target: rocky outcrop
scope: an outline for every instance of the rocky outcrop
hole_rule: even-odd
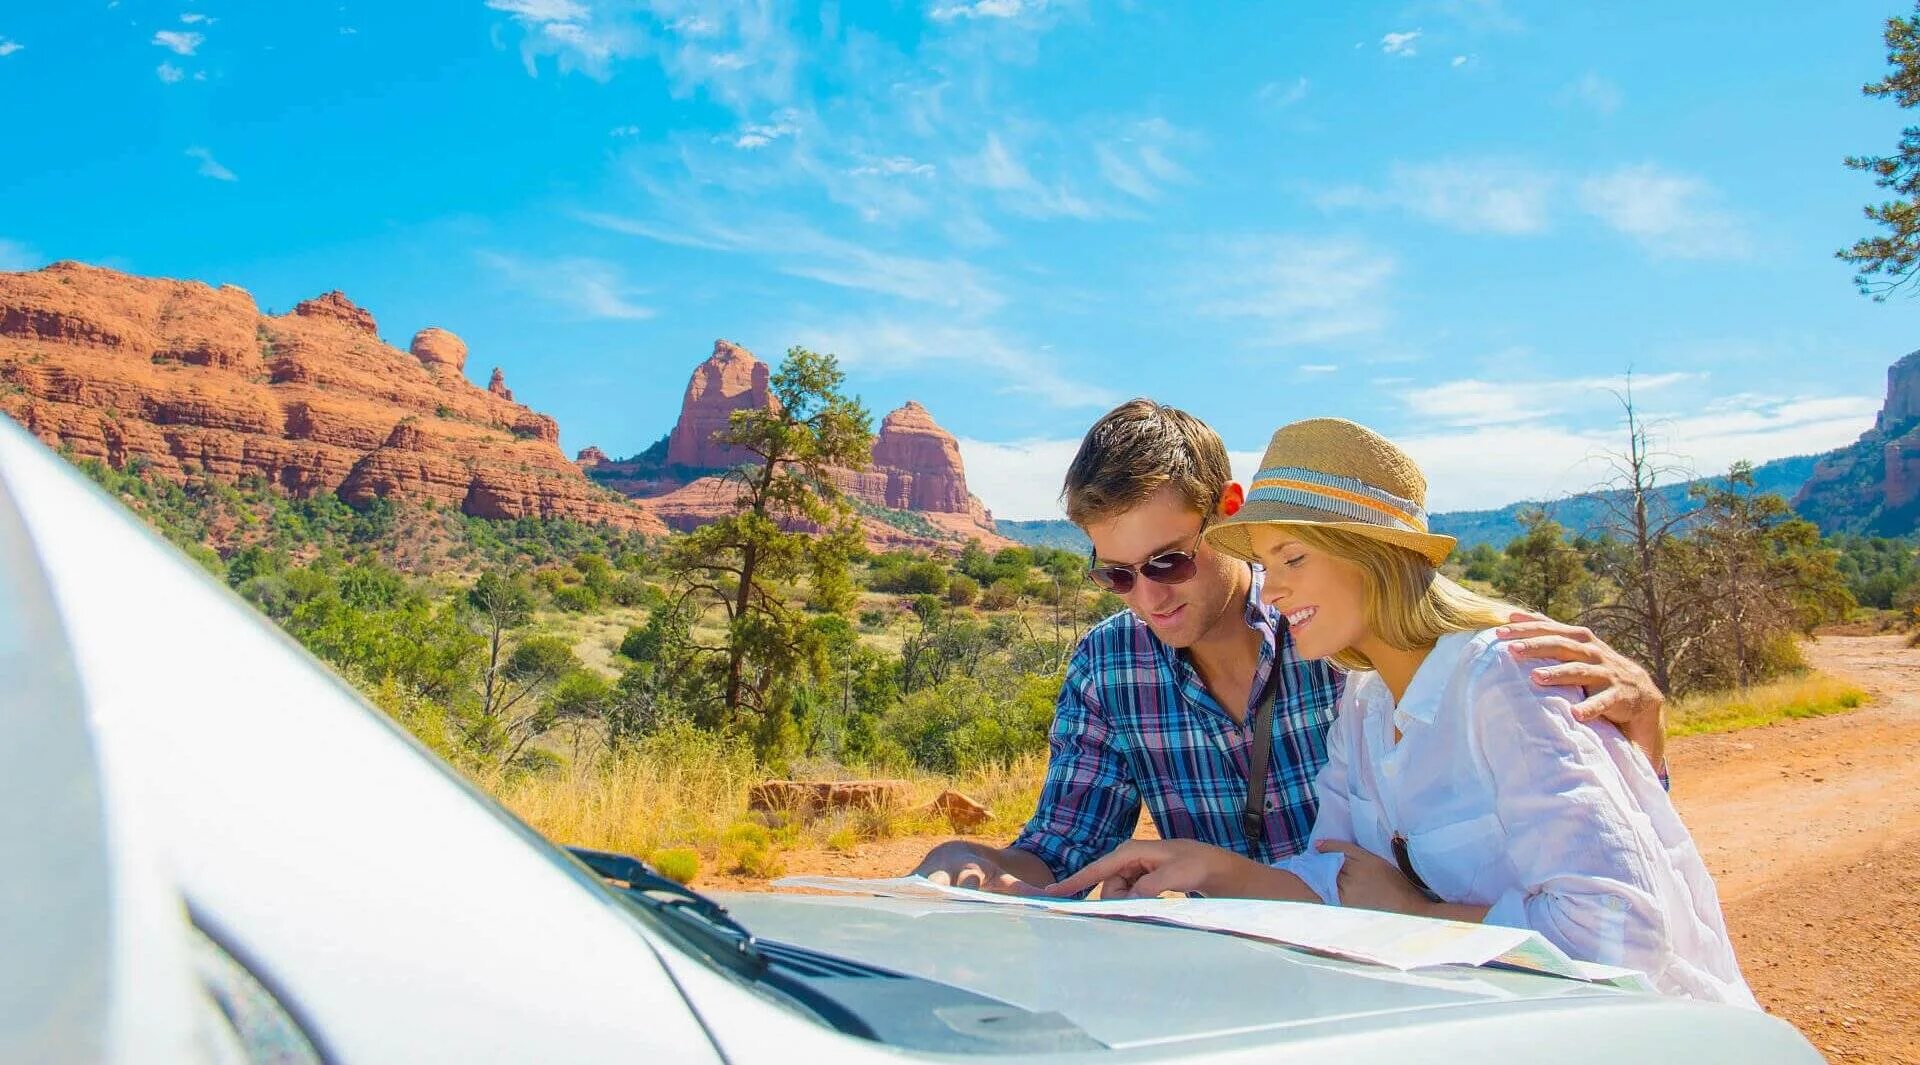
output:
[[[747,409],[771,409],[775,402],[769,389],[770,369],[745,349],[725,339],[716,340],[711,355],[695,369],[683,396],[680,415],[669,437],[666,461],[668,465],[696,469],[726,469],[752,459],[752,455],[716,442],[715,434],[727,428],[732,412]]]
[[[584,470],[593,468],[611,463],[611,458],[599,447],[591,445],[577,452],[575,464]]]
[[[862,521],[863,533],[871,548],[953,549],[974,538],[993,549],[1013,543],[998,534],[986,507],[968,492],[958,444],[920,403],[910,401],[883,419],[873,447],[871,464],[864,470],[838,469],[831,473],[833,484],[868,510]],[[737,409],[772,409],[776,401],[768,389],[769,368],[744,347],[718,339],[711,356],[695,369],[684,395],[681,414],[668,440],[664,471],[649,477],[634,464],[598,463],[596,478],[642,500],[674,529],[692,529],[733,510],[738,486],[712,475],[686,478],[685,474],[722,470],[755,457],[712,441]]]
[[[201,475],[228,482],[256,476],[299,498],[334,491],[353,504],[380,498],[432,501],[483,517],[565,517],[657,533],[666,530],[647,510],[593,485],[559,450],[554,420],[468,382],[462,374],[466,346],[444,330],[423,330],[406,353],[380,342],[373,316],[336,291],[302,303],[286,316],[265,316],[243,289],[136,276],[74,263],[57,263],[39,271],[0,275],[0,408],[48,443],[122,468],[136,462],[169,479]]]
[[[513,393],[505,384],[503,370],[496,366],[492,372],[487,388],[488,392],[510,402],[513,400]]]
[[[429,369],[457,375],[463,374],[468,348],[463,340],[449,331],[435,327],[430,327],[417,332],[410,345],[410,353]]]
[[[1920,351],[1897,360],[1888,370],[1886,399],[1874,425],[1856,443],[1823,456],[1793,501],[1794,509],[1829,533],[1844,532],[1891,536],[1911,535],[1920,523]]]

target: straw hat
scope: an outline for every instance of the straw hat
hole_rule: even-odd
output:
[[[1320,525],[1403,546],[1420,554],[1436,566],[1444,562],[1456,543],[1455,538],[1429,532],[1424,502],[1427,482],[1414,462],[1394,444],[1365,427],[1343,419],[1323,418],[1294,422],[1275,431],[1240,510],[1206,530],[1206,537],[1218,548],[1238,558],[1255,561],[1249,530],[1252,525]]]

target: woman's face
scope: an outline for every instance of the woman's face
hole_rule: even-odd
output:
[[[1326,658],[1360,643],[1368,634],[1365,603],[1366,591],[1361,567],[1297,540],[1286,526],[1257,525],[1248,530],[1253,551],[1266,570],[1262,599],[1285,616],[1298,652],[1303,658]]]

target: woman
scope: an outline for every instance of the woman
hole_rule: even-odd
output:
[[[1329,760],[1315,783],[1319,805],[1310,851],[1271,867],[1192,840],[1129,842],[1051,889],[1054,894],[1074,894],[1100,884],[1106,897],[1151,896],[1164,891],[1305,900],[1534,929],[1578,959],[1639,969],[1666,993],[1756,1007],[1738,970],[1710,875],[1652,770],[1610,724],[1578,724],[1570,714],[1570,690],[1537,688],[1492,632],[1511,612],[1438,574],[1455,541],[1426,531],[1424,477],[1393,444],[1351,421],[1314,418],[1277,430],[1241,510],[1206,532],[1217,548],[1265,567],[1263,598],[1285,616],[1294,645],[1303,658],[1326,658],[1351,671],[1329,739]]]

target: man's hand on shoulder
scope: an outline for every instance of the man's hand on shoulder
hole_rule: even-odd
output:
[[[1618,727],[1623,735],[1642,750],[1657,770],[1664,765],[1664,697],[1645,669],[1607,644],[1589,629],[1519,612],[1496,634],[1510,642],[1511,653],[1517,658],[1549,661],[1531,671],[1533,681],[1543,686],[1581,687],[1588,697],[1571,708],[1575,718],[1584,722],[1603,718]]]
[[[1010,848],[994,849],[964,840],[951,840],[935,846],[911,873],[925,877],[933,883],[1013,895],[1038,896],[1043,894],[1041,889],[1053,880],[1052,872],[1035,856]]]

